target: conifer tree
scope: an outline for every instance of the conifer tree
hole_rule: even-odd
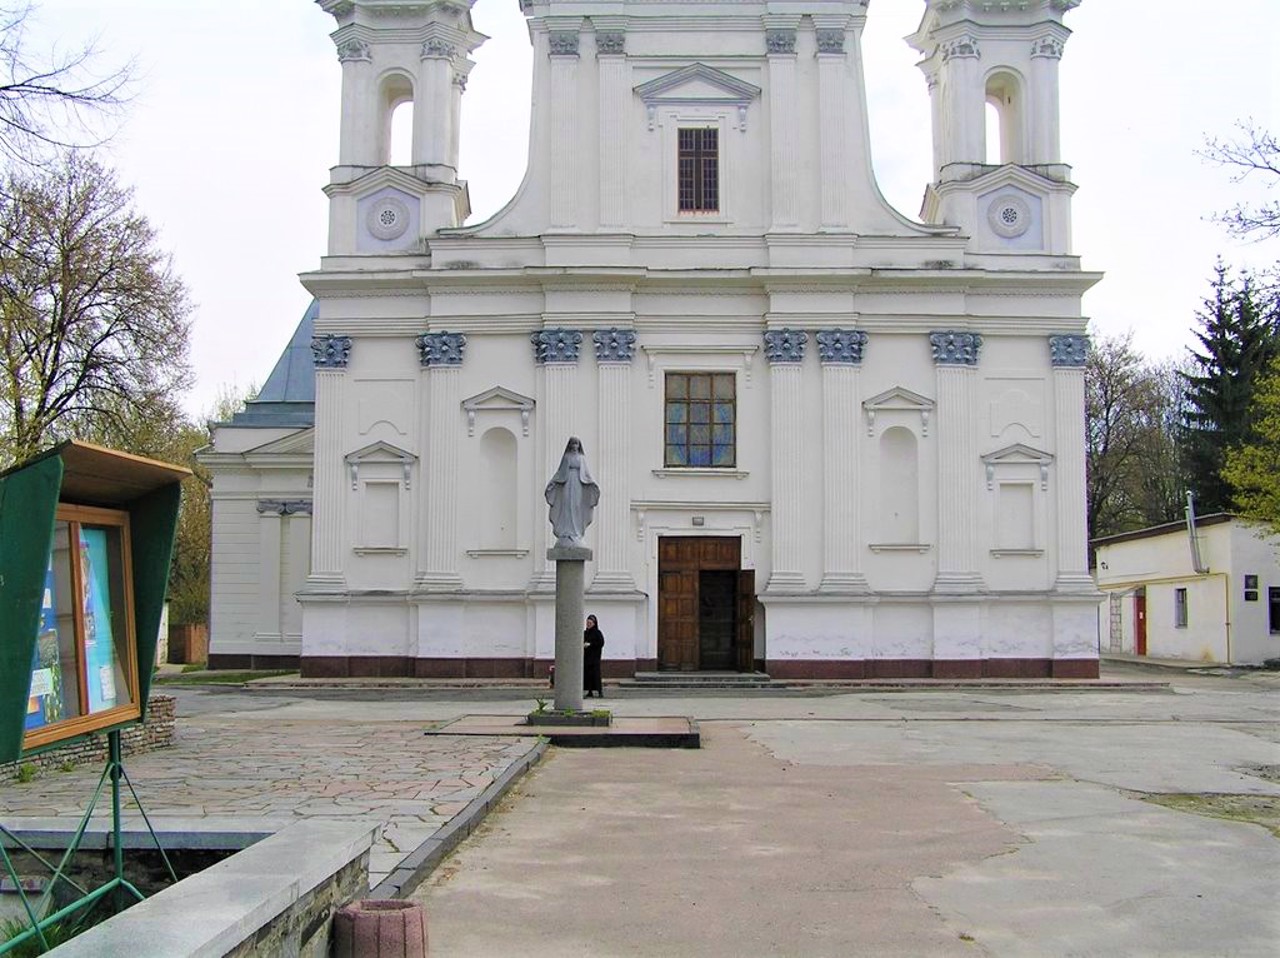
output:
[[[1195,333],[1202,349],[1192,349],[1192,370],[1183,374],[1188,384],[1182,430],[1182,453],[1185,472],[1199,512],[1231,511],[1235,506],[1230,485],[1222,474],[1228,450],[1256,439],[1252,407],[1255,386],[1280,348],[1277,336],[1277,301],[1258,292],[1248,273],[1233,279],[1220,259],[1216,266],[1211,293],[1197,317],[1201,328]]]

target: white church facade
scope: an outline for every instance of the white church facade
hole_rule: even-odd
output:
[[[204,459],[214,475],[213,665],[299,665],[307,676],[543,676],[554,657],[554,566],[543,490],[570,436],[579,436],[602,495],[589,531],[586,606],[605,632],[605,676],[656,670],[764,670],[776,678],[1097,676],[1099,599],[1086,558],[1082,295],[1100,276],[1083,271],[1070,243],[1071,182],[1058,145],[1058,68],[1069,34],[1062,18],[1079,0],[927,0],[914,36],[933,107],[934,176],[917,222],[889,208],[872,178],[860,42],[868,0],[761,2],[522,0],[535,56],[528,173],[516,196],[492,219],[470,226],[467,189],[458,169],[458,129],[471,53],[484,39],[471,25],[469,0],[316,0],[332,16],[343,79],[340,157],[331,174],[328,256],[301,280],[317,300],[257,401],[217,431]],[[413,101],[412,166],[388,166],[390,114],[402,101]],[[987,163],[987,104],[1000,113],[1001,163]]]

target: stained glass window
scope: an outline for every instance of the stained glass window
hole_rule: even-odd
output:
[[[736,379],[734,373],[667,373],[666,378],[664,464],[669,467],[732,467],[736,465]]]

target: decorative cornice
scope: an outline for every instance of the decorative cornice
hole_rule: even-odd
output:
[[[958,365],[973,366],[977,365],[979,352],[983,342],[981,335],[976,333],[960,331],[934,331],[929,336],[935,363],[939,365]]]
[[[1032,58],[1044,58],[1061,59],[1064,53],[1065,43],[1062,39],[1051,37],[1043,37],[1032,42],[1031,53]]]
[[[972,36],[967,35],[942,43],[940,47],[943,63],[958,58],[969,58],[980,59],[981,55],[977,39]]]
[[[764,331],[765,350],[766,358],[771,364],[782,363],[799,363],[803,361],[804,350],[808,337],[804,331],[786,328],[779,330]]]
[[[445,366],[462,366],[466,340],[466,334],[443,332],[422,334],[414,340],[419,351],[420,363],[422,367]]]
[[[818,54],[845,54],[845,30],[836,29],[816,29],[817,50]]]
[[[281,516],[303,514],[308,515],[312,514],[312,500],[258,500],[256,507],[259,514],[269,514]]]
[[[421,49],[421,59],[435,58],[454,59],[456,55],[456,48],[445,39],[438,37],[432,37],[423,43]]]
[[[817,341],[820,361],[824,364],[855,365],[861,364],[865,346],[868,340],[868,334],[859,330],[837,329],[819,330],[815,335]]]
[[[357,38],[351,38],[337,45],[337,54],[340,62],[358,61],[370,63],[372,59],[370,46]]]
[[[766,34],[766,43],[767,53],[771,55],[780,54],[795,54],[797,31],[793,29],[767,29]]]
[[[314,363],[317,368],[343,368],[347,366],[352,345],[351,337],[330,334],[313,338],[311,342]]]
[[[578,363],[583,334],[579,331],[563,328],[553,328],[537,331],[530,336],[530,340],[533,345],[535,362],[541,365],[552,363]]]
[[[1086,363],[1089,346],[1089,341],[1087,336],[1080,334],[1059,334],[1048,337],[1051,365],[1055,367],[1083,367]]]
[[[579,32],[575,30],[571,31],[565,30],[555,30],[548,33],[549,53],[553,56],[572,56],[577,57],[579,53]]]
[[[620,31],[596,32],[596,47],[598,55],[618,55],[625,54],[625,33]]]
[[[628,329],[619,330],[615,327],[607,330],[597,330],[592,333],[597,362],[631,362],[634,356],[636,337],[635,331]]]

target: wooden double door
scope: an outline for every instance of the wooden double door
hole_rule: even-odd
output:
[[[659,537],[658,636],[658,665],[661,670],[753,671],[754,665],[754,615],[755,601],[754,570],[741,570],[741,540],[736,537]]]

